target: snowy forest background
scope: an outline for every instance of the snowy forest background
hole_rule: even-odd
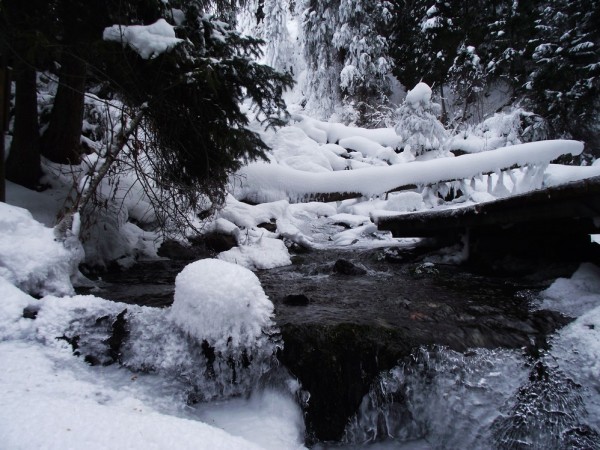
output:
[[[451,134],[468,131],[496,112],[521,107],[516,131],[522,141],[567,137],[585,141],[587,161],[594,160],[599,145],[599,6],[593,1],[480,1],[476,2],[339,0],[334,2],[257,0],[234,2],[199,0],[195,1],[93,2],[61,1],[5,2],[2,11],[4,61],[15,67],[16,97],[14,108],[13,152],[6,166],[9,179],[30,187],[40,184],[39,153],[54,162],[75,164],[117,125],[97,108],[107,100],[115,108],[130,108],[129,115],[147,101],[146,126],[156,143],[143,142],[146,153],[171,147],[161,160],[162,177],[177,183],[199,182],[208,192],[224,181],[224,172],[211,171],[210,182],[202,176],[187,178],[172,163],[178,158],[184,166],[184,148],[211,140],[215,149],[206,149],[215,160],[212,166],[235,170],[238,157],[258,157],[265,148],[255,136],[243,131],[247,119],[236,106],[246,95],[256,101],[263,119],[277,125],[284,116],[283,89],[293,87],[293,95],[285,94],[289,105],[300,105],[309,116],[365,127],[393,126],[399,122],[397,109],[405,91],[422,81],[432,87],[439,109],[433,112]],[[182,44],[167,54],[137,54],[102,41],[102,31],[112,25],[152,24],[162,17],[170,22]],[[279,72],[254,63],[262,50],[262,61]],[[37,96],[34,68],[40,75],[37,89],[46,93]],[[213,91],[212,95],[194,95],[198,90]],[[193,142],[193,128],[201,138]],[[180,83],[188,76],[186,90]]]

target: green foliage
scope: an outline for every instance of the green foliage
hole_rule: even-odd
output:
[[[247,114],[241,109],[244,99],[252,101],[252,110],[266,126],[278,126],[284,123],[287,113],[281,96],[283,89],[292,85],[292,78],[254,60],[259,54],[261,41],[232,31],[226,24],[206,15],[196,15],[197,9],[187,11],[185,23],[178,28],[178,35],[185,40],[169,52],[145,61],[130,49],[114,49],[108,67],[113,69],[111,78],[115,87],[126,99],[128,103],[139,106],[147,103],[145,124],[154,140],[148,148],[148,156],[163,187],[174,189],[193,207],[201,194],[207,194],[214,204],[219,205],[224,199],[224,189],[230,175],[246,161],[265,157],[266,146],[257,134],[247,128],[249,122]]]

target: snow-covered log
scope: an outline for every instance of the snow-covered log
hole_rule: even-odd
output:
[[[497,172],[515,167],[528,167],[524,174],[536,178],[531,186],[540,188],[543,173],[549,162],[563,155],[579,155],[583,150],[583,143],[571,140],[550,140],[510,146],[482,153],[464,155],[459,157],[420,161],[386,167],[376,167],[353,171],[341,171],[325,173],[310,173],[272,164],[262,163],[251,164],[240,170],[234,180],[234,194],[237,198],[259,203],[275,201],[284,199],[297,202],[313,198],[324,197],[337,193],[348,193],[369,197],[381,195],[405,186],[418,185],[432,185],[453,180],[470,180],[482,174]]]

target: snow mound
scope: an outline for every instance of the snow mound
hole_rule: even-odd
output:
[[[225,351],[228,346],[250,348],[260,344],[263,330],[272,327],[273,305],[264,292],[256,275],[246,268],[225,261],[213,259],[207,259],[194,262],[185,267],[176,278],[174,302],[169,316],[180,328],[200,341],[205,340],[218,351]]]
[[[570,278],[559,278],[547,289],[541,293],[544,300],[542,304],[542,308],[556,310],[572,317],[577,317],[595,308],[600,306],[600,268],[590,263],[584,263],[578,269]]]
[[[75,236],[68,237],[64,242],[60,242],[55,235],[55,230],[47,227],[36,221],[27,210],[0,202],[0,276],[24,291],[34,295],[67,295],[73,293],[72,281],[78,274],[77,266],[84,254]]]
[[[235,247],[218,255],[218,259],[243,266],[252,270],[262,270],[285,266],[291,264],[290,254],[282,240],[266,237],[260,237],[257,241],[240,247]]]
[[[135,51],[144,59],[150,59],[170,50],[184,40],[176,38],[174,28],[163,19],[160,19],[153,24],[146,26],[137,25],[131,26],[114,25],[106,28],[103,33],[103,39],[106,41],[121,42],[124,46],[128,46]]]

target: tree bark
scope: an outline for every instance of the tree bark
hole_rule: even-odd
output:
[[[6,193],[5,178],[6,174],[5,163],[5,137],[8,130],[8,116],[10,92],[10,88],[11,84],[10,79],[11,78],[6,55],[4,54],[0,56],[0,202],[6,202]]]
[[[84,109],[84,98],[86,74],[87,67],[85,61],[77,55],[73,48],[65,48],[61,60],[61,68],[59,78],[59,85],[52,110],[49,126],[42,138],[41,146],[43,155],[55,163],[66,164],[79,164],[81,151],[81,133]]]
[[[6,162],[6,179],[29,188],[37,188],[41,174],[40,142],[37,109],[36,74],[34,67],[20,59],[15,62],[14,75],[16,84],[15,115],[13,137],[8,158]]]

